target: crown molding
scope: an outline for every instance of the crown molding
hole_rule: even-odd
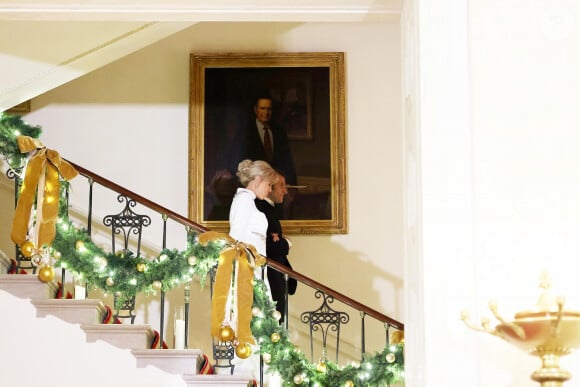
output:
[[[180,0],[169,2],[159,1],[119,1],[112,4],[93,2],[68,2],[46,0],[42,1],[0,2],[0,20],[47,20],[116,21],[171,22],[188,21],[192,22],[211,21],[305,22],[324,21],[347,22],[383,22],[398,19],[402,9],[402,0],[293,0],[248,1],[232,0],[210,0],[198,1]]]

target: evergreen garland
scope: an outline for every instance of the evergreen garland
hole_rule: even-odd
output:
[[[65,268],[78,277],[82,277],[90,286],[117,295],[121,301],[140,293],[150,293],[162,290],[166,291],[192,281],[194,276],[200,277],[202,285],[212,268],[216,266],[219,254],[224,245],[224,242],[211,242],[204,246],[198,244],[197,233],[193,232],[188,235],[186,248],[182,252],[175,249],[163,249],[157,258],[150,260],[127,251],[122,251],[115,254],[107,253],[93,243],[85,228],[77,228],[68,217],[64,190],[68,185],[63,181],[56,235],[51,247],[51,256],[56,259],[55,266]],[[332,387],[341,386],[384,386],[404,381],[404,345],[400,343],[388,346],[374,355],[365,357],[358,363],[342,367],[330,361],[314,364],[309,361],[303,353],[290,342],[288,331],[279,324],[274,304],[268,296],[265,283],[257,278],[254,282],[254,300],[251,325],[253,335],[258,340],[259,350],[270,371],[279,373],[285,386],[299,385]],[[27,154],[20,154],[16,139],[20,134],[38,139],[41,133],[40,126],[30,126],[17,116],[0,113],[0,153],[11,169],[20,174],[26,163]]]

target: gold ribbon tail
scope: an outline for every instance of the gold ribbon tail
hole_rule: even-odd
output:
[[[233,269],[233,263],[237,253],[235,249],[230,248],[222,251],[219,256],[213,291],[211,317],[211,333],[213,337],[220,338],[219,334],[225,317],[228,296],[231,288],[231,281]]]
[[[39,212],[40,216],[36,221],[38,225],[37,247],[51,244],[56,234],[55,225],[58,215],[60,191],[60,176],[67,180],[74,178],[78,173],[72,165],[61,158],[58,152],[45,148],[40,141],[27,136],[18,136],[17,141],[21,154],[37,150],[36,154],[28,162],[22,186],[14,217],[11,235],[13,242],[20,246],[26,241],[31,212],[37,191],[42,190],[42,194],[36,196],[42,199],[42,203],[37,203],[41,208]],[[39,183],[44,174],[44,186],[40,188]]]
[[[24,178],[21,186],[21,190],[14,216],[11,235],[12,241],[16,244],[20,246],[27,240],[27,233],[31,210],[35,198],[38,182],[45,166],[45,159],[43,156],[39,156],[40,152],[29,161]]]
[[[199,243],[204,247],[209,241],[220,240],[225,240],[228,244],[222,251],[219,257],[212,300],[212,320],[211,329],[213,337],[218,337],[224,321],[227,305],[228,296],[233,285],[236,289],[237,296],[235,304],[238,308],[234,311],[237,322],[237,337],[239,345],[256,343],[251,331],[251,326],[253,299],[253,290],[254,268],[265,264],[266,259],[257,252],[254,246],[236,241],[227,234],[211,231],[199,234]],[[238,261],[237,281],[232,285],[233,261]]]
[[[247,254],[245,249],[243,249],[239,260],[239,268],[237,288],[237,297],[238,313],[237,317],[238,323],[238,339],[240,346],[246,343],[251,344],[255,344],[255,341],[251,331],[251,326],[253,298],[253,279],[254,275],[253,270],[248,260]]]

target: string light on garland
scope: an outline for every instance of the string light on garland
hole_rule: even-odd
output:
[[[86,248],[84,242],[81,240],[77,240],[77,242],[75,244],[75,248],[81,253],[82,253],[86,252]]]
[[[151,259],[135,256],[130,252],[121,251],[116,254],[107,252],[92,241],[86,230],[77,228],[67,215],[66,189],[70,184],[64,180],[61,184],[59,216],[51,252],[55,267],[67,267],[74,275],[81,274],[89,286],[101,289],[107,294],[114,294],[118,297],[127,298],[140,293],[150,294],[161,290],[165,291],[190,282],[193,276],[197,276],[201,284],[204,284],[211,270],[217,265],[220,252],[227,242],[218,240],[201,247],[196,232],[189,232],[184,250],[162,249],[157,257]],[[362,367],[357,361],[341,368],[329,360],[325,362],[326,372],[317,371],[317,364],[311,364],[301,349],[290,342],[288,331],[280,326],[279,318],[264,282],[254,278],[251,332],[260,346],[253,349],[236,346],[236,350],[251,354],[254,349],[261,354],[271,371],[279,374],[285,384],[353,387],[357,385],[383,385],[394,384],[404,381],[404,342],[390,341],[394,343],[374,355],[366,354]],[[26,154],[20,153],[16,140],[18,134],[35,138],[40,137],[41,129],[27,124],[19,117],[0,113],[0,152],[12,170],[21,171],[26,164]],[[31,241],[30,252],[31,257],[35,246]],[[141,272],[139,263],[145,264],[145,268]]]

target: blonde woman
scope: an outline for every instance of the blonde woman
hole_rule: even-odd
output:
[[[266,256],[266,239],[268,224],[266,216],[255,205],[255,198],[264,199],[270,194],[272,185],[278,181],[278,174],[267,162],[260,160],[254,161],[247,159],[239,162],[237,175],[243,188],[238,188],[232,203],[229,216],[230,228],[230,236],[238,241],[253,245],[259,254]],[[256,352],[256,348],[253,348],[253,355],[245,361],[235,356],[231,363],[235,366],[233,374],[242,375],[251,375],[254,379],[259,380],[260,370],[259,356]],[[254,271],[254,277],[262,278],[261,267],[257,267]],[[264,280],[269,293],[270,288],[265,271]]]
[[[246,159],[239,163],[238,168],[237,175],[243,188],[238,188],[232,203],[229,215],[230,231],[229,233],[231,237],[237,240],[254,246],[259,254],[266,256],[266,239],[268,223],[265,215],[257,209],[254,201],[256,198],[263,199],[267,197],[271,191],[272,185],[276,183],[278,179],[278,175],[274,169],[265,161],[259,160],[254,161]]]

